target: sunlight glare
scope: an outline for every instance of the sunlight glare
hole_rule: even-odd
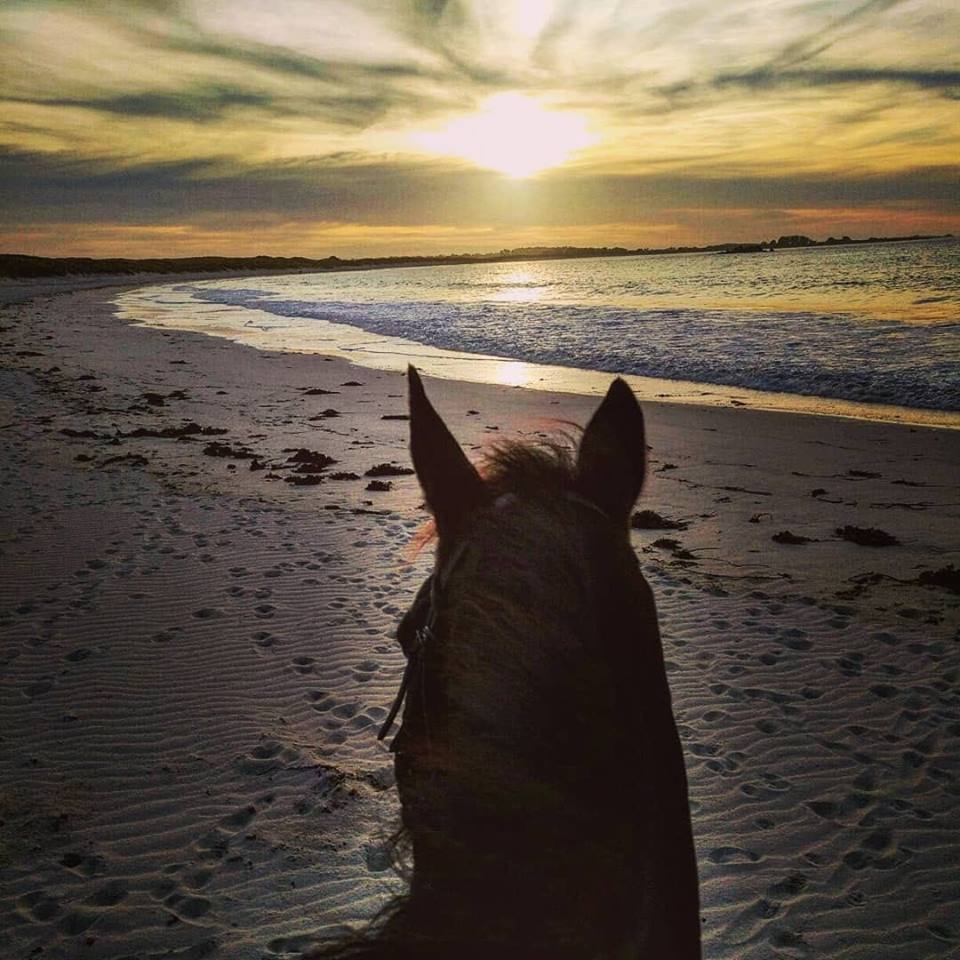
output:
[[[540,101],[518,93],[508,92],[492,96],[485,101],[478,112],[455,119],[441,130],[414,134],[413,141],[419,146],[435,153],[464,158],[481,167],[494,170],[512,178],[525,178],[564,163],[573,152],[596,143],[599,137],[588,129],[586,118],[578,114],[547,109]]]
[[[523,386],[532,382],[534,370],[531,365],[518,361],[503,361],[497,363],[492,373],[495,382],[505,386]]]
[[[544,295],[546,284],[538,283],[537,279],[531,271],[523,270],[517,270],[506,274],[501,279],[502,285],[496,292],[491,295],[491,300],[496,302],[521,303],[531,303],[540,300]]]

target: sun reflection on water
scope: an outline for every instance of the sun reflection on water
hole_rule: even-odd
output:
[[[545,286],[537,282],[537,278],[532,271],[524,270],[518,270],[509,273],[499,278],[502,283],[501,287],[491,294],[489,299],[496,302],[517,303],[533,303],[541,300],[544,295]]]

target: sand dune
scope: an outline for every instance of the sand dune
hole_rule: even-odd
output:
[[[111,315],[108,291],[90,290],[0,310],[0,436],[3,440],[0,575],[0,956],[167,958],[296,956],[327,935],[371,915],[401,883],[390,868],[385,841],[397,814],[390,756],[374,734],[392,699],[404,662],[391,632],[430,565],[429,554],[407,560],[407,544],[424,519],[414,477],[395,475],[387,492],[369,492],[366,472],[379,463],[407,467],[406,421],[401,377],[315,356],[262,352],[221,339],[129,326]],[[960,503],[955,480],[960,432],[778,414],[646,403],[653,472],[642,504],[685,528],[635,530],[634,541],[658,600],[670,677],[688,764],[701,875],[707,958],[823,957],[863,960],[955,957],[960,949],[959,597],[945,588],[917,583],[920,573],[958,564]],[[595,403],[587,398],[446,382],[432,392],[460,438],[474,451],[495,436],[537,436],[546,417],[583,422]],[[893,547],[858,546],[836,535],[845,525],[883,529],[901,541]],[[771,540],[785,529],[811,542],[793,545]],[[335,459],[324,469],[300,449]]]

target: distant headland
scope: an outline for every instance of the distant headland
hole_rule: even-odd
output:
[[[391,256],[345,259],[334,256],[323,258],[257,256],[253,257],[223,257],[149,258],[145,259],[72,257],[52,258],[18,254],[0,254],[0,278],[26,279],[75,276],[247,272],[325,272],[396,267],[611,257],[628,257],[699,253],[732,254],[771,252],[776,250],[812,247],[884,243],[953,238],[952,233],[937,235],[919,235],[852,239],[848,236],[832,237],[819,241],[803,235],[785,235],[777,239],[755,243],[730,242],[703,246],[680,246],[632,249],[623,247],[532,246],[503,249],[494,253],[466,253],[432,256]]]

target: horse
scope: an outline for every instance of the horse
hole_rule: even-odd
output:
[[[481,472],[470,462],[429,400],[415,368],[408,368],[411,455],[415,471],[434,521],[437,538],[435,566],[396,631],[407,662],[400,693],[379,734],[386,737],[402,707],[402,722],[391,746],[402,813],[397,842],[412,858],[409,892],[389,905],[367,931],[320,950],[315,957],[390,960],[488,960],[697,960],[701,957],[698,883],[684,760],[673,714],[653,596],[629,542],[629,517],[645,477],[647,456],[642,411],[627,384],[617,377],[584,430],[575,453],[568,444],[506,442],[492,449]]]

